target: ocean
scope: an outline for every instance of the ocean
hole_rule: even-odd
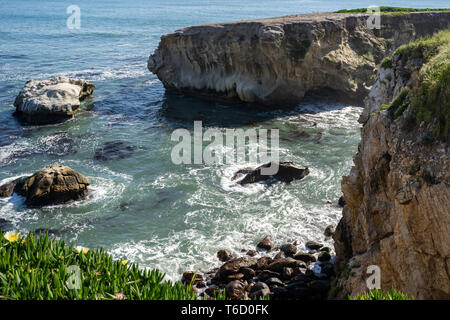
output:
[[[36,209],[27,208],[20,196],[0,200],[0,222],[6,230],[19,230],[24,233],[40,229],[50,230],[66,241],[91,248],[103,247],[117,259],[127,259],[145,268],[157,268],[166,273],[168,279],[177,280],[184,270],[206,270],[220,265],[215,253],[224,247],[239,255],[243,249],[251,249],[266,235],[271,235],[277,244],[295,240],[301,245],[311,239],[332,246],[332,241],[324,239],[323,232],[327,225],[336,225],[342,213],[336,202],[341,195],[340,185],[341,177],[349,173],[360,137],[358,119],[362,108],[313,95],[291,110],[271,110],[203,100],[172,93],[166,93],[161,83],[146,67],[148,57],[157,47],[160,36],[190,25],[335,10],[373,5],[388,5],[424,8],[448,7],[447,1],[341,1],[232,1],[116,0],[79,1],[1,0],[0,5],[0,184],[19,176],[28,175],[54,163],[64,164],[82,173],[90,179],[92,192],[85,201]],[[171,151],[176,142],[171,141],[171,133],[178,128],[186,128],[192,132],[194,120],[202,120],[204,127],[224,130],[228,128],[278,128],[280,133],[279,159],[309,166],[310,174],[299,182],[284,184],[241,186],[231,180],[235,172],[243,168],[243,164],[206,164],[174,165],[171,160]],[[59,124],[41,126],[23,125],[12,116],[14,99],[27,80],[48,78],[55,75],[84,78],[95,83],[96,87],[92,103],[85,104],[72,120]],[[80,7],[80,29],[67,28],[67,9],[71,4]],[[105,144],[126,147],[106,160],[96,155]]]

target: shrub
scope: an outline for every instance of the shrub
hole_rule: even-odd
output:
[[[108,299],[176,300],[180,299],[191,300],[198,298],[190,286],[185,286],[180,283],[163,282],[164,274],[157,270],[141,270],[136,264],[125,261],[116,261],[102,249],[95,250],[79,247],[75,248],[71,245],[67,245],[61,240],[50,239],[47,234],[37,237],[32,234],[22,237],[16,234],[0,232],[0,299],[54,300],[61,299]],[[81,284],[80,289],[70,289],[68,280],[71,275],[69,266],[79,267]]]
[[[383,59],[380,65],[382,68],[387,69],[392,68],[392,57],[387,57]]]
[[[349,301],[350,300],[415,300],[414,297],[408,295],[401,292],[397,291],[393,288],[392,288],[391,292],[384,292],[380,290],[371,290],[368,292],[363,293],[352,297],[353,296],[348,296]]]

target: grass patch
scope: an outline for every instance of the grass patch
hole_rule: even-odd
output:
[[[394,56],[399,55],[403,63],[407,63],[406,62],[408,58],[424,59],[424,62],[427,62],[439,52],[439,48],[446,43],[448,43],[448,39],[450,31],[442,31],[431,37],[429,36],[420,38],[408,44],[400,46],[394,53]]]
[[[383,13],[400,13],[421,12],[427,12],[446,11],[450,11],[450,8],[438,8],[434,9],[430,8],[425,9],[411,8],[394,7],[390,6],[381,6],[380,8],[380,12]],[[344,9],[336,11],[336,13],[367,13],[368,8],[358,8],[354,9]]]
[[[432,135],[444,141],[448,141],[450,137],[449,135],[450,119],[450,30],[438,33],[436,36],[441,44],[434,56],[430,58],[428,63],[423,66],[420,72],[421,80],[420,86],[411,98],[412,115],[415,119],[417,126],[423,121],[428,124],[433,123]]]
[[[157,270],[145,270],[139,269],[137,264],[126,261],[114,261],[112,257],[102,249],[95,250],[67,245],[61,240],[50,239],[47,234],[36,236],[30,233],[25,237],[12,233],[4,233],[0,231],[0,299],[39,300],[81,300],[121,300],[125,299],[138,300],[196,300],[197,296],[190,286],[186,286],[168,281],[163,282],[164,274]],[[75,278],[70,266],[78,267],[80,284],[79,289],[70,289],[71,285],[70,279]]]
[[[348,296],[349,301],[350,300],[415,300],[414,297],[410,296],[399,291],[396,291],[393,287],[391,291],[392,292],[384,292],[380,290],[371,290],[367,292],[354,296]]]

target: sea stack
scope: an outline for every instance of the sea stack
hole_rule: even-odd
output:
[[[28,81],[15,99],[14,105],[16,109],[15,115],[25,122],[41,125],[60,122],[72,118],[75,113],[79,109],[81,101],[92,94],[94,90],[95,85],[82,79],[76,79],[64,77],[56,77],[48,80],[37,81],[33,80]]]

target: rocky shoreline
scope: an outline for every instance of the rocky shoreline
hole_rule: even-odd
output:
[[[234,300],[263,299],[268,297],[272,300],[286,300],[290,299],[303,300],[324,300],[328,298],[329,291],[335,278],[333,249],[313,241],[309,241],[302,247],[296,242],[283,244],[276,247],[271,236],[267,236],[256,245],[255,249],[242,250],[239,257],[233,255],[230,250],[222,249],[217,252],[217,257],[223,264],[219,267],[205,272],[187,271],[183,273],[181,282],[186,285],[191,285],[201,299],[214,299],[218,294],[225,295],[226,298]],[[333,226],[328,226],[323,233],[327,239],[333,235],[334,230]]]

